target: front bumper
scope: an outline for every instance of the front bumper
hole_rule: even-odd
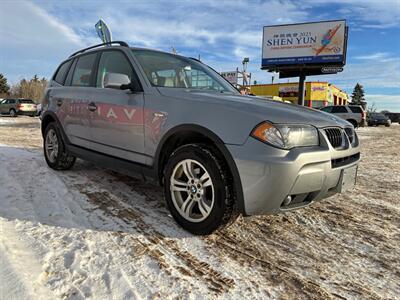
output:
[[[243,190],[244,210],[244,215],[253,215],[283,212],[305,206],[333,195],[341,191],[341,178],[343,169],[358,165],[360,149],[357,142],[354,147],[348,144],[346,148],[335,150],[330,144],[325,134],[320,131],[320,137],[321,145],[317,147],[311,147],[295,148],[289,151],[276,148],[249,137],[244,145],[227,145],[234,159],[237,166]],[[293,199],[289,205],[285,205],[284,201],[289,195]]]

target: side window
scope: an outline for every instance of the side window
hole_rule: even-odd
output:
[[[334,106],[332,110],[332,113],[347,113],[347,111],[346,107],[342,106]]]
[[[16,102],[16,100],[12,99],[10,99],[8,103],[9,104],[15,104]]]
[[[91,84],[91,78],[93,73],[94,67],[94,63],[96,59],[96,53],[93,54],[85,55],[78,58],[72,79],[72,86],[90,86]]]
[[[77,62],[77,59],[74,59],[71,66],[69,70],[64,84],[65,86],[69,86],[71,85],[73,73]]]
[[[104,51],[101,55],[98,70],[96,82],[96,87],[104,88],[104,82],[107,74],[111,73],[124,75],[128,76],[129,80],[134,83],[138,82],[132,67],[130,63],[126,57],[122,52],[118,51]]]
[[[362,111],[361,107],[355,106],[349,106],[349,107],[353,113],[362,113]]]
[[[61,65],[58,70],[56,76],[55,74],[54,80],[58,83],[62,85],[64,85],[65,78],[67,74],[67,70],[68,71],[70,66],[72,62],[72,60],[69,60]]]
[[[325,112],[330,113],[332,111],[332,107],[327,107],[320,109]]]
[[[177,83],[177,78],[176,71],[172,69],[168,70],[161,70],[153,72],[151,74],[152,81],[154,85],[164,87],[176,87]]]

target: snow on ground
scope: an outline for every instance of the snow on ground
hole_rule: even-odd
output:
[[[349,193],[336,196],[307,208],[286,214],[240,219],[229,228],[207,237],[196,237],[180,229],[170,216],[164,204],[162,189],[150,183],[96,167],[90,163],[79,160],[72,170],[59,173],[48,168],[42,154],[38,119],[19,118],[0,124],[0,299],[152,299],[183,298],[193,299],[214,298],[228,299],[359,298],[397,298],[400,291],[400,204],[400,162],[398,158],[399,124],[388,128],[364,128],[359,131],[363,147],[357,187]]]

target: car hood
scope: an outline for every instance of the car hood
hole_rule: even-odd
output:
[[[243,114],[252,115],[250,116],[261,121],[269,121],[273,123],[302,124],[309,124],[319,128],[334,126],[344,127],[352,124],[340,118],[328,113],[307,107],[276,101],[254,96],[250,96],[236,95],[227,93],[207,92],[180,89],[164,88],[159,88],[161,94],[172,97],[177,97],[198,102],[199,101],[210,105],[210,111],[214,107],[211,105],[223,106],[218,109],[226,109],[227,114],[233,110],[239,111]]]

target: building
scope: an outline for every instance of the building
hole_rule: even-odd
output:
[[[320,107],[330,105],[344,105],[348,104],[349,100],[348,94],[334,85],[327,82],[305,82],[305,105],[309,107],[319,108]],[[289,101],[296,104],[298,100],[298,83],[294,82],[292,83],[264,84],[254,85],[250,87],[250,92],[258,96],[265,96],[280,97],[284,101]]]

